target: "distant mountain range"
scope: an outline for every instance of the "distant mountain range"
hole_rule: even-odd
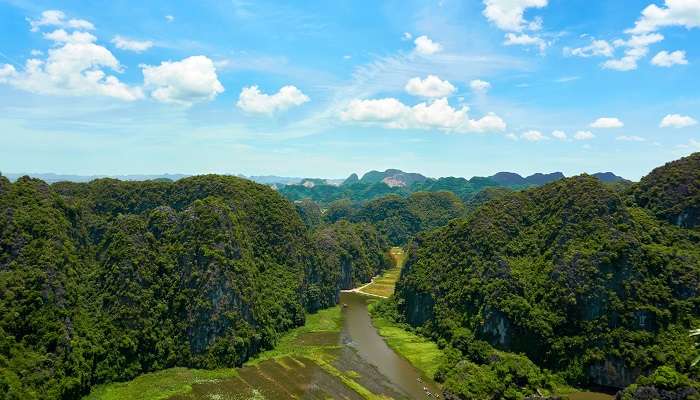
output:
[[[363,183],[370,184],[382,182],[391,187],[409,187],[416,183],[423,183],[432,179],[418,173],[412,173],[406,172],[396,169],[388,169],[383,172],[373,170],[364,174],[361,179],[354,173],[349,176],[343,183],[343,185],[358,183]],[[494,175],[485,177],[498,184],[504,186],[539,186],[565,178],[565,175],[561,172],[556,172],[544,174],[538,173],[525,177],[513,172],[499,172]],[[605,182],[629,182],[629,181],[611,172],[602,172],[591,175]]]
[[[237,175],[239,177],[246,178],[261,184],[277,187],[302,184],[308,187],[325,184],[335,186],[348,185],[356,183],[372,184],[382,182],[391,187],[409,187],[416,183],[423,183],[431,179],[419,173],[411,173],[396,169],[388,169],[382,172],[374,170],[365,173],[361,178],[354,173],[344,180],[340,179],[307,178],[270,175],[253,176]],[[161,180],[165,179],[174,181],[191,176],[184,174],[145,174],[123,175],[83,175],[44,173],[2,173],[12,181],[26,175],[43,180],[48,183],[53,183],[62,181],[79,182],[88,182],[96,179],[109,178],[130,181]],[[499,172],[487,178],[503,186],[538,186],[565,178],[564,173],[556,172],[546,174],[538,173],[525,177],[513,172]],[[629,182],[629,181],[611,172],[599,172],[591,175],[605,182]]]
[[[96,179],[111,178],[126,181],[135,181],[158,180],[165,179],[175,181],[189,176],[191,175],[179,174],[170,174],[150,175],[146,174],[130,175],[80,175],[66,174],[44,173],[1,173],[10,180],[14,181],[23,176],[31,176],[29,177],[40,179],[48,183],[52,183],[65,181],[74,182],[89,182]]]

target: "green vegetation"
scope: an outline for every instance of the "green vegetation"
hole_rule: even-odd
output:
[[[394,304],[399,313],[398,322],[408,322],[449,350],[449,361],[437,378],[444,379],[446,391],[462,398],[517,398],[540,391],[552,392],[560,384],[624,387],[655,368],[665,366],[695,379],[691,364],[695,356],[693,339],[686,332],[698,323],[700,312],[700,236],[696,230],[682,229],[655,218],[656,209],[647,203],[637,204],[620,192],[587,175],[558,181],[539,188],[502,195],[478,208],[466,218],[452,221],[445,227],[419,234],[409,247],[409,258],[397,286]],[[697,174],[697,167],[683,159],[677,165],[686,165],[688,175]],[[633,198],[640,198],[644,185],[630,187]]]
[[[208,382],[214,382],[224,379],[233,377],[237,375],[235,369],[200,370],[181,368],[173,368],[165,370],[142,375],[131,381],[124,383],[115,383],[98,386],[83,400],[163,400],[178,394],[184,394],[190,392],[193,384],[198,384]]]
[[[304,323],[306,313],[334,305],[338,297],[341,276],[368,277],[379,272],[387,250],[371,226],[360,224],[351,228],[330,228],[321,235],[332,242],[352,238],[341,258],[328,256],[325,243],[316,243],[293,205],[270,188],[236,177],[201,176],[172,181],[125,182],[105,178],[88,183],[59,183],[52,185],[25,177],[13,183],[0,176],[0,398],[6,399],[76,399],[98,384],[129,380],[141,374],[175,367],[214,368],[238,366],[262,350],[272,349],[283,333]]]
[[[669,163],[654,170],[642,179],[632,192],[636,203],[650,210],[658,217],[678,226],[687,227],[700,227],[700,151],[684,158]]]
[[[390,265],[390,260],[386,253],[387,244],[384,238],[372,225],[365,223],[351,223],[344,220],[318,228],[313,234],[314,240],[319,250],[319,257],[324,265],[336,266],[336,268],[323,269],[333,275],[326,279],[338,283],[341,289],[350,289],[370,280],[374,276],[387,269]]]
[[[396,282],[400,275],[401,270],[405,262],[406,255],[401,247],[393,247],[389,252],[394,266],[380,276],[373,279],[369,285],[363,286],[360,290],[360,292],[372,295],[386,298],[393,295]]]
[[[369,309],[372,318],[372,322],[380,334],[391,348],[406,359],[427,377],[434,379],[439,368],[445,363],[447,359],[444,351],[439,348],[436,343],[426,338],[411,332],[409,326],[398,323],[386,314],[386,305],[381,301],[370,304]]]
[[[325,334],[336,334],[340,332],[342,325],[342,317],[339,306],[318,311],[317,313],[308,315],[306,322],[303,326],[293,329],[282,336],[273,349],[263,352],[246,362],[246,365],[255,365],[267,360],[287,356],[302,356],[317,360],[322,360],[328,357],[325,351],[338,346],[337,340],[331,340],[327,341],[321,340],[317,341],[309,340],[303,342],[298,339],[303,335],[313,338],[315,334],[321,337]]]

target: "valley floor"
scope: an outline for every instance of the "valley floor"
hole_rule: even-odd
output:
[[[176,368],[143,375],[129,382],[104,385],[97,388],[83,400],[133,399],[138,400],[194,400],[319,398],[372,399],[401,398],[424,398],[426,390],[436,393],[440,390],[427,376],[432,376],[442,354],[435,345],[397,327],[392,327],[381,321],[371,321],[367,311],[368,299],[392,295],[405,256],[400,248],[393,248],[392,253],[396,266],[364,287],[357,293],[343,293],[341,297],[342,306],[333,307],[308,316],[306,324],[285,334],[274,349],[260,354],[240,368],[209,371]],[[419,349],[404,360],[391,349],[406,351],[407,345]],[[391,348],[381,339],[372,323],[374,323]],[[375,297],[362,298],[368,294]]]

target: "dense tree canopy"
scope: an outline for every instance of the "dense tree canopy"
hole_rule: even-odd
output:
[[[351,283],[366,279],[386,266],[384,243],[371,226],[346,223],[311,234],[299,216],[295,206],[267,187],[236,177],[200,176],[176,181],[123,182],[107,178],[86,184],[61,183],[50,186],[39,180],[22,178],[13,184],[0,176],[0,399],[75,399],[98,383],[132,378],[141,373],[176,366],[211,367],[239,365],[260,349],[272,347],[281,333],[304,322],[306,312],[336,304],[342,276],[351,276]],[[304,204],[304,221],[311,226],[319,223],[320,211],[311,204]]]
[[[698,323],[700,312],[700,236],[696,231],[678,228],[655,218],[653,206],[650,210],[625,203],[621,194],[588,175],[559,181],[539,188],[497,196],[464,219],[452,221],[448,226],[419,235],[409,248],[409,259],[398,283],[396,303],[403,319],[462,352],[462,357],[455,358],[454,367],[443,374],[454,393],[470,399],[464,379],[476,371],[466,363],[490,365],[492,359],[479,359],[478,343],[526,355],[539,366],[553,370],[570,383],[624,387],[661,364],[688,373],[695,352],[686,330]],[[479,368],[482,374],[493,373]]]
[[[651,210],[656,216],[676,225],[686,227],[695,227],[700,226],[700,151],[687,157],[674,161],[655,169],[648,175],[643,178],[633,191],[634,198],[636,203]]]

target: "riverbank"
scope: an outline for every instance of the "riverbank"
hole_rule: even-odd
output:
[[[402,268],[406,259],[406,255],[404,251],[401,247],[394,247],[390,249],[389,254],[393,261],[393,267],[383,273],[381,276],[373,278],[371,282],[356,289],[355,291],[377,297],[382,298],[386,298],[390,296],[394,293],[396,281],[398,280]]]
[[[416,368],[429,378],[433,380],[437,370],[447,359],[444,351],[439,348],[435,342],[411,332],[400,325],[392,322],[381,316],[375,312],[371,312],[378,302],[373,302],[369,307],[372,323],[380,335],[393,350],[406,359]]]

